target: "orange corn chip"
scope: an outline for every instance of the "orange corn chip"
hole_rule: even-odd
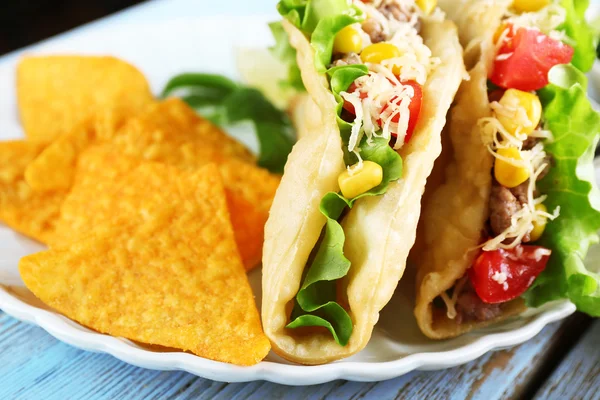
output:
[[[241,365],[254,365],[267,355],[270,345],[262,330],[253,295],[236,249],[220,177],[216,168],[209,165],[194,173],[186,173],[166,165],[146,163],[129,172],[115,175],[115,188],[110,197],[115,205],[130,213],[127,223],[101,225],[85,238],[64,248],[39,253],[23,258],[20,263],[21,274],[28,288],[45,303],[69,317],[97,331],[146,343],[182,349],[210,359]]]
[[[255,162],[255,158],[244,145],[232,138],[211,122],[200,117],[184,102],[177,98],[171,98],[147,107],[144,112],[128,121],[116,134],[112,139],[125,147],[132,146],[146,149],[148,155],[147,159],[151,159],[154,152],[164,151],[161,147],[164,143],[176,145],[192,141],[200,142],[205,147],[218,150],[224,157],[234,157],[250,162]],[[100,139],[109,139],[105,137]]]
[[[112,194],[107,190],[114,184],[115,176],[130,170],[143,163],[143,147],[139,151],[136,158],[121,156],[120,148],[107,145],[91,148],[80,157],[78,165],[76,182],[70,194],[65,201],[61,210],[61,218],[54,241],[50,244],[54,246],[74,241],[92,227],[105,220],[119,217],[119,207],[125,207],[124,203],[111,198]],[[222,160],[218,167],[225,184],[228,203],[236,241],[245,267],[249,270],[259,264],[261,259],[264,227],[270,206],[279,182],[279,178],[251,164],[236,160]],[[196,170],[212,160],[202,157],[177,158],[177,152],[170,151],[156,161],[165,162],[190,171]],[[195,155],[194,150],[199,154],[203,152],[204,146],[189,146],[191,156]]]
[[[71,186],[75,172],[76,160],[80,153],[93,143],[112,142],[118,145],[120,151],[150,160],[158,160],[169,163],[172,159],[182,164],[181,158],[201,157],[203,165],[209,162],[220,162],[233,156],[253,163],[256,159],[242,144],[231,138],[213,124],[197,116],[191,108],[179,99],[173,98],[162,102],[148,105],[143,112],[127,119],[125,112],[116,109],[102,110],[89,121],[85,121],[71,131],[60,136],[27,168],[26,179],[32,188],[39,191],[66,190]],[[121,123],[125,119],[129,120],[123,127]],[[195,151],[188,150],[189,146],[196,147]],[[199,165],[195,160],[193,165]]]
[[[17,69],[17,94],[22,124],[28,137],[44,140],[52,140],[64,133],[71,131],[86,121],[90,121],[99,111],[115,109],[124,115],[131,115],[153,101],[149,86],[143,74],[130,64],[113,57],[69,56],[43,56],[41,57],[27,57],[21,60]]]
[[[45,144],[28,141],[12,141],[8,142],[0,142],[0,221],[21,233],[44,243],[48,243],[51,239],[54,232],[59,213],[60,207],[66,193],[61,191],[42,193],[35,192],[25,181],[24,177],[26,166],[43,151]]]
[[[42,192],[60,190],[66,191],[71,187],[77,158],[82,151],[95,141],[94,131],[90,127],[90,123],[82,123],[80,126],[69,132],[60,136],[43,151],[39,156],[28,165],[24,175],[27,182],[33,190]]]

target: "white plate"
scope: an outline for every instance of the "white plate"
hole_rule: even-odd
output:
[[[294,385],[316,384],[338,379],[373,381],[396,377],[416,369],[429,370],[447,368],[471,361],[489,351],[519,344],[533,337],[547,324],[566,317],[576,310],[570,302],[553,303],[491,328],[475,332],[448,341],[430,341],[418,331],[412,312],[412,279],[408,276],[403,279],[403,286],[384,310],[368,347],[353,357],[327,365],[317,366],[292,365],[271,353],[264,362],[252,367],[239,367],[208,360],[187,353],[157,352],[148,350],[127,340],[112,337],[93,332],[48,309],[23,288],[17,267],[19,258],[44,248],[0,225],[0,285],[0,308],[15,318],[38,325],[60,340],[85,350],[108,353],[128,363],[148,368],[164,370],[184,370],[206,378],[228,382],[263,380]],[[116,23],[69,34],[30,49],[36,53],[62,53],[111,54],[121,57],[138,66],[148,77],[155,92],[159,91],[170,76],[183,71],[210,71],[235,76],[235,47],[263,47],[271,43],[271,38],[265,23],[274,16],[268,18],[181,18],[149,23]],[[18,122],[13,88],[15,64],[18,55],[14,54],[0,61],[0,140],[22,136]],[[260,295],[260,271],[254,271],[250,277],[255,293]]]

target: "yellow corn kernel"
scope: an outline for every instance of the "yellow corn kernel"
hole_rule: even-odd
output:
[[[496,158],[494,168],[495,178],[500,184],[508,188],[512,188],[517,186],[526,181],[529,177],[529,170],[524,167],[514,165],[499,158]],[[520,151],[516,148],[502,148],[498,149],[497,154],[503,157],[519,161],[523,160]]]
[[[338,178],[339,186],[343,196],[348,199],[351,199],[372,189],[377,186],[382,182],[383,174],[382,167],[377,163],[369,161],[363,161],[363,165],[361,169],[351,174],[348,170],[341,173]],[[355,167],[354,165],[351,169]]]
[[[434,9],[437,5],[437,0],[416,0],[417,5],[425,14],[429,15]]]
[[[547,223],[547,219],[543,217],[543,220],[539,221],[533,220],[533,228],[530,233],[530,241],[534,242],[538,240],[542,235],[545,229]],[[539,211],[547,212],[547,208],[544,204],[540,203],[535,206],[535,209]]]
[[[550,4],[550,0],[514,0],[513,4],[513,8],[518,12],[534,12],[540,10]]]
[[[393,58],[400,57],[402,53],[400,51],[396,46],[390,43],[382,42],[373,44],[366,47],[360,54],[361,60],[365,63],[370,62],[368,63],[378,64],[385,60]],[[400,71],[400,66],[393,66],[392,71],[395,75],[399,75]]]
[[[499,102],[503,106],[512,109],[516,109],[520,108],[525,110],[526,120],[520,120],[519,115],[515,116],[507,116],[497,112],[496,117],[500,122],[511,134],[515,135],[518,129],[521,134],[529,134],[537,127],[540,121],[542,113],[542,107],[539,98],[534,94],[514,89],[507,89]]]
[[[351,26],[347,26],[338,32],[334,40],[333,49],[334,53],[359,53],[362,48],[362,38],[359,32]]]

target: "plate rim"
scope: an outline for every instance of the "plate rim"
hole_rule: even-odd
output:
[[[560,301],[535,315],[530,316],[531,320],[519,328],[496,333],[483,334],[475,341],[453,349],[443,351],[414,353],[395,360],[379,362],[342,361],[323,365],[309,366],[294,364],[282,364],[271,361],[263,361],[253,366],[244,367],[206,359],[189,353],[179,352],[156,352],[145,349],[124,338],[113,337],[93,331],[55,312],[39,308],[26,303],[10,293],[10,288],[0,284],[0,308],[7,314],[21,321],[39,326],[56,339],[72,346],[88,351],[108,354],[124,362],[144,368],[159,370],[176,370],[185,371],[204,378],[224,382],[246,382],[262,380],[280,384],[298,386],[320,384],[340,379],[352,381],[371,382],[395,378],[415,370],[437,370],[461,365],[477,359],[486,353],[520,344],[534,337],[548,324],[565,318],[576,311],[575,305],[568,301]],[[71,324],[76,324],[80,329],[74,328]]]

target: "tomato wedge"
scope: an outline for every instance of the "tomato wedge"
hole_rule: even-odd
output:
[[[422,88],[416,81],[406,81],[401,83],[406,86],[411,86],[414,90],[414,95],[409,105],[409,119],[406,136],[405,135],[404,143],[408,143],[411,138],[418,121],[422,105]],[[400,113],[391,118],[393,123],[398,123],[400,118]],[[382,109],[382,114],[388,109],[388,103]],[[379,118],[378,124],[383,127],[383,121]],[[392,103],[398,98],[395,96],[391,100]],[[391,132],[392,136],[396,137],[397,133]]]
[[[534,29],[520,28],[514,32],[513,26],[509,26],[509,32],[497,55],[490,78],[493,83],[500,87],[518,89],[524,91],[533,91],[541,89],[548,84],[548,72],[554,66],[560,64],[568,64],[573,57],[574,49],[570,46],[552,38]]]
[[[407,131],[404,142],[407,143],[411,138],[418,121],[422,105],[422,88],[416,81],[406,81],[401,83],[407,86],[411,86],[414,90],[414,95],[409,106],[409,113],[410,113]],[[355,115],[355,110],[353,105],[349,101],[344,101],[343,108],[351,114]],[[358,90],[358,88],[355,83],[352,83],[347,90],[348,93],[352,93]],[[399,114],[392,117],[392,122],[398,123],[400,116]],[[359,96],[361,100],[367,97],[367,93],[359,92]],[[388,104],[383,106],[381,113],[383,113],[388,109]],[[383,125],[383,121],[378,118],[378,123],[381,128]],[[398,97],[394,96],[391,100],[393,102]],[[392,132],[392,136],[397,137],[396,133]]]
[[[545,269],[551,253],[549,249],[540,246],[528,245],[520,245],[512,249],[500,249],[493,251],[484,251],[479,255],[474,264],[468,271],[470,280],[477,294],[483,302],[491,304],[507,302],[521,296],[532,284],[537,276]]]

